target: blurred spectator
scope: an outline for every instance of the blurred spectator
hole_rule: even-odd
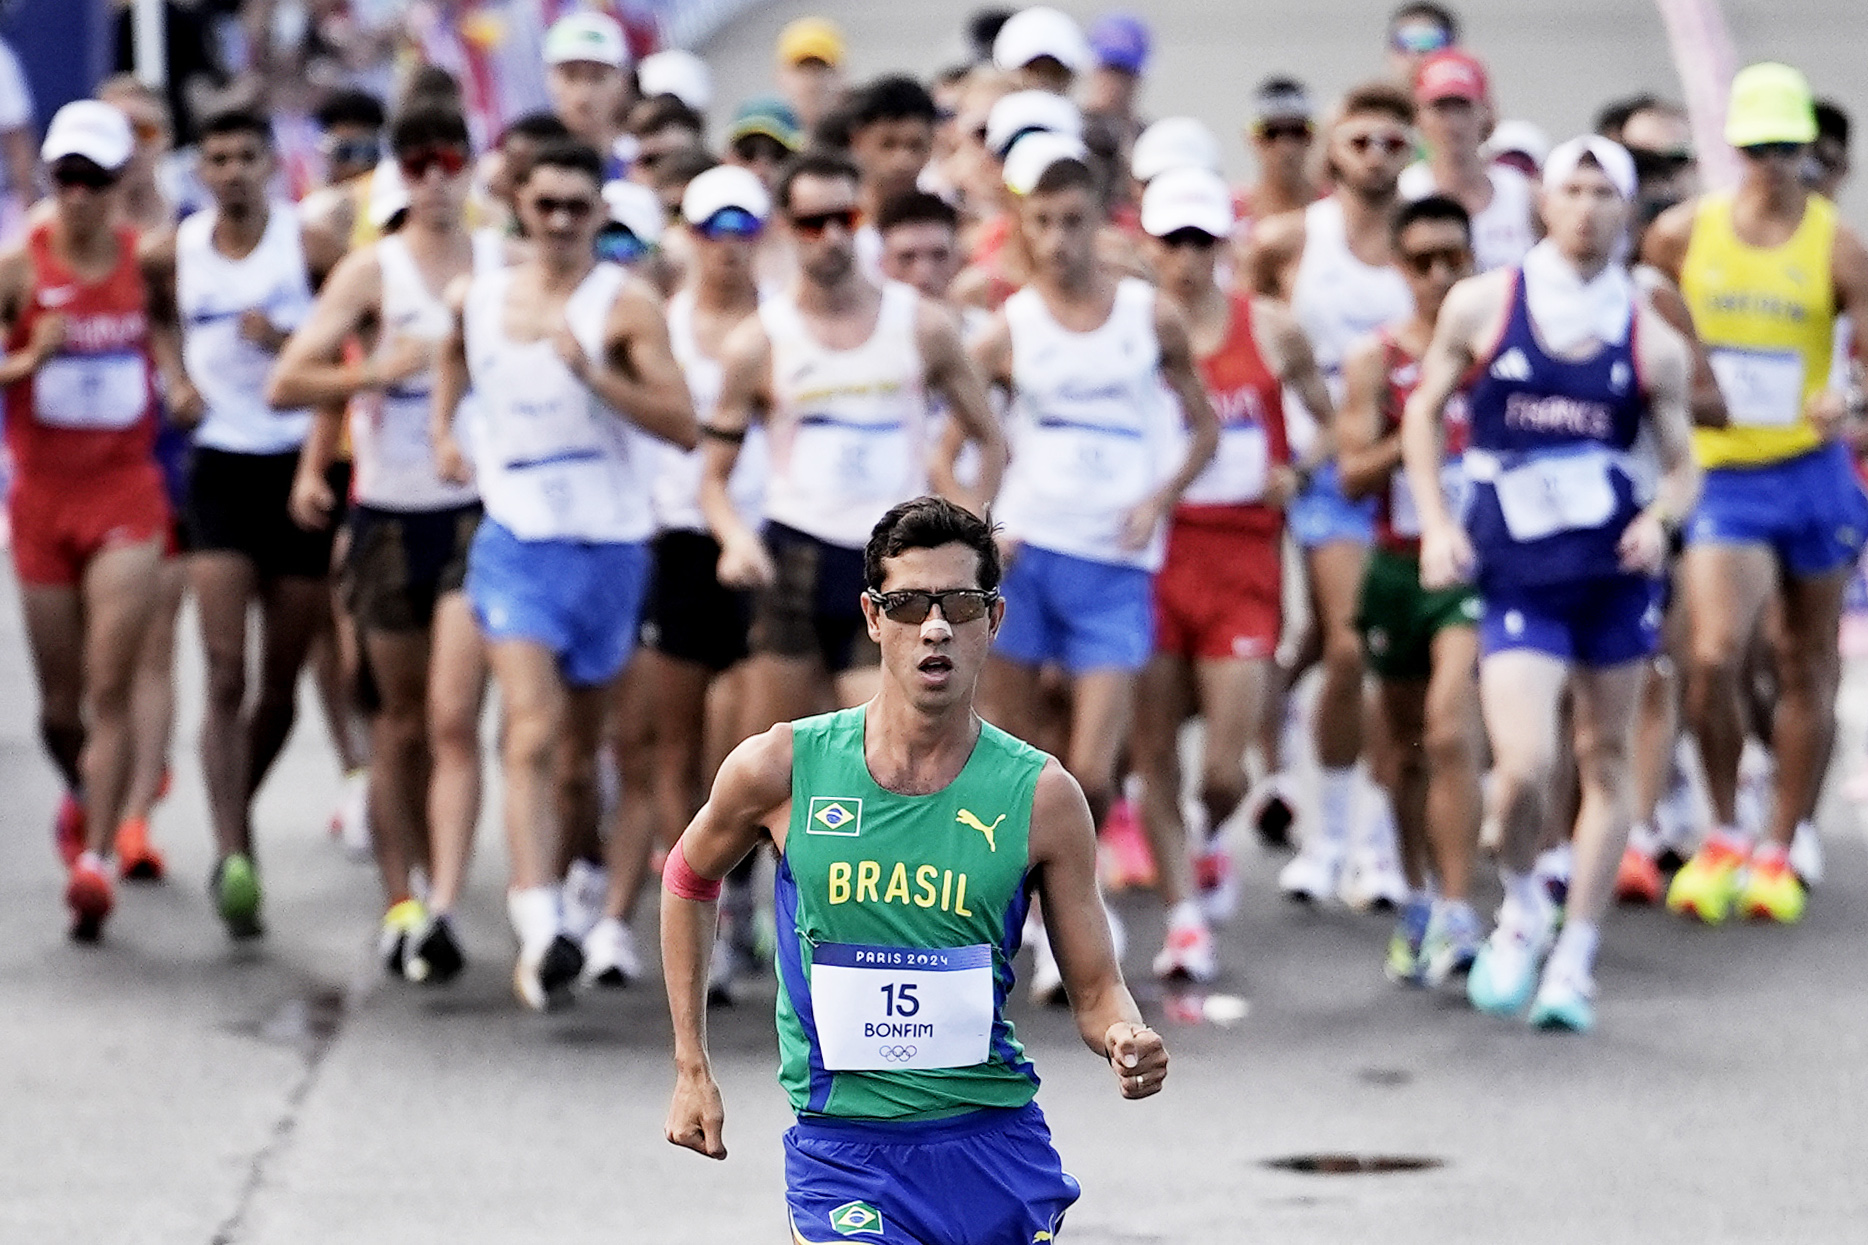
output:
[[[1498,122],[1480,152],[1490,162],[1508,166],[1534,180],[1540,178],[1542,168],[1551,148],[1550,140],[1543,130],[1528,121],[1515,119]]]
[[[806,17],[792,22],[781,31],[776,47],[779,92],[789,103],[805,132],[812,132],[837,103],[842,93],[846,46],[839,28],[824,18]]]
[[[228,85],[228,71],[210,34],[210,20],[218,12],[236,7],[164,0],[164,26],[167,73],[167,104],[179,145],[191,145],[195,137],[195,119],[211,105],[213,93]],[[135,70],[133,19],[131,4],[121,0],[116,22],[114,68],[129,73]]]
[[[994,43],[1000,31],[1017,10],[996,7],[976,10],[967,22],[967,40],[973,62],[978,65],[991,64]]]
[[[1152,48],[1150,28],[1140,17],[1127,13],[1111,13],[1097,20],[1087,35],[1095,63],[1086,80],[1082,96],[1084,113],[1114,118],[1121,132],[1124,158],[1144,126],[1138,114],[1139,93]]]
[[[651,99],[659,95],[672,95],[696,113],[704,117],[712,102],[712,82],[710,72],[705,62],[691,52],[679,48],[655,53],[643,59],[637,67],[638,92],[643,99]]]
[[[1310,162],[1315,136],[1315,107],[1303,84],[1291,77],[1275,76],[1262,81],[1253,97],[1253,115],[1248,134],[1259,180],[1234,206],[1240,222],[1248,228],[1250,221],[1305,207],[1318,196]]]
[[[462,84],[464,110],[476,151],[486,148],[518,116],[552,106],[546,82],[545,17],[536,0],[410,0],[402,21],[409,54],[419,63],[443,68]]]
[[[15,201],[14,212],[37,198],[38,166],[34,104],[21,67],[10,45],[0,39],[0,160],[4,161],[6,197]]]
[[[1634,159],[1637,177],[1637,204],[1650,215],[1690,197],[1698,191],[1698,169],[1693,147],[1690,122],[1683,107],[1648,95],[1635,99],[1629,113],[1623,118],[1618,139]]]
[[[1397,82],[1411,89],[1422,64],[1434,54],[1459,45],[1460,23],[1451,10],[1430,0],[1413,0],[1394,10],[1387,27],[1387,59],[1390,75]]]
[[[769,190],[774,186],[778,167],[803,146],[803,133],[795,112],[782,99],[767,96],[751,98],[740,105],[726,134],[726,155],[729,162],[745,167],[756,174]]]
[[[1830,100],[1818,100],[1815,105],[1817,138],[1808,151],[1805,180],[1811,189],[1833,201],[1851,173],[1850,146],[1850,117],[1840,105]]]
[[[610,16],[581,10],[561,18],[547,32],[543,53],[552,108],[575,136],[595,148],[604,159],[606,181],[623,176],[633,152],[623,142],[620,118],[632,91],[627,74],[630,56],[622,27]]]
[[[1060,11],[1044,6],[1036,6],[1016,12],[1000,30],[993,44],[993,64],[1013,77],[1018,88],[1047,90],[1068,96],[1077,77],[1090,69],[1095,61],[1089,43],[1075,21]]]
[[[700,115],[672,95],[660,95],[640,102],[630,114],[629,133],[633,140],[634,154],[628,169],[628,177],[644,185],[653,185],[659,173],[658,166],[677,152],[705,148],[705,125]]]

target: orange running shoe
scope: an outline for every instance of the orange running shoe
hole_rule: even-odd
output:
[[[72,867],[64,900],[72,914],[71,937],[81,942],[95,942],[100,938],[104,922],[114,906],[114,898],[110,882],[96,857],[84,855]]]
[[[69,789],[63,796],[55,816],[54,834],[56,846],[61,860],[67,869],[72,868],[84,850],[87,833],[87,819],[82,801]]]
[[[120,825],[116,838],[116,852],[119,864],[119,877],[125,881],[159,882],[164,878],[166,871],[165,859],[160,851],[150,842],[147,818],[128,818]]]
[[[1615,880],[1614,893],[1617,901],[1627,904],[1652,905],[1661,902],[1665,889],[1665,882],[1655,860],[1631,845],[1625,849]]]
[[[1117,801],[1109,810],[1099,834],[1104,882],[1108,890],[1153,887],[1157,882],[1156,865],[1135,805],[1126,798]]]

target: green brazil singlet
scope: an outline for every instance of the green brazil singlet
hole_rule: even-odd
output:
[[[1046,755],[986,723],[960,775],[940,792],[915,797],[885,791],[870,775],[864,753],[865,710],[861,707],[794,722],[791,815],[776,885],[779,991],[780,1080],[800,1116],[903,1121],[940,1119],[981,1108],[1020,1108],[1034,1097],[1039,1081],[1002,1012],[1014,980],[1011,965],[1029,903],[1029,825],[1036,784]]]

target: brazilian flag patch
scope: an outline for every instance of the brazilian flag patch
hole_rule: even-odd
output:
[[[860,1201],[851,1201],[836,1208],[829,1213],[829,1225],[841,1235],[850,1236],[867,1234],[880,1235],[884,1232],[881,1213],[873,1205]]]

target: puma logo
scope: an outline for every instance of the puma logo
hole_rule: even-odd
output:
[[[1006,814],[1001,814],[988,826],[969,810],[960,809],[957,816],[957,821],[981,833],[985,838],[991,851],[996,854],[995,830],[1005,820]]]

